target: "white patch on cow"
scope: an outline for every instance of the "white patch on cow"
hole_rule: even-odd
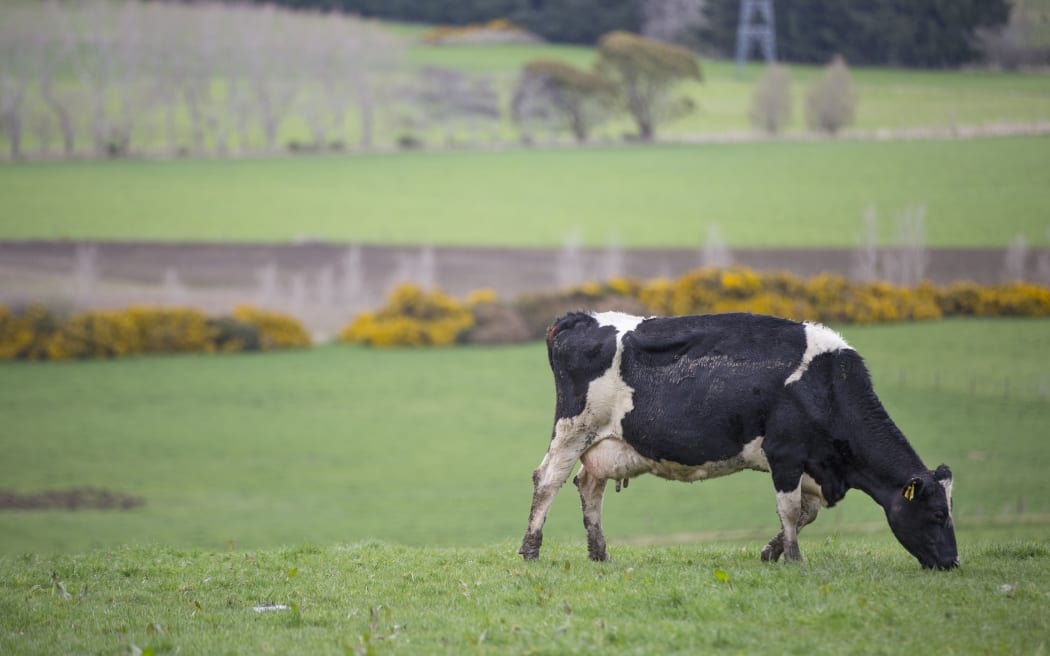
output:
[[[797,521],[801,511],[802,481],[801,478],[798,485],[794,490],[787,492],[776,491],[776,498],[777,512],[782,521],[791,520],[790,526],[786,525],[782,527],[787,535],[789,528],[792,534],[797,530]]]
[[[953,481],[951,478],[947,478],[939,481],[939,482],[944,488],[946,495],[948,506],[949,517],[952,518],[952,505],[953,507],[952,496]]]
[[[747,469],[769,471],[768,462],[761,448],[763,437],[758,437],[745,445],[738,455],[725,460],[708,462],[701,465],[686,465],[666,460],[655,460],[644,457],[626,442],[619,438],[603,439],[592,446],[581,458],[582,466],[598,478],[612,480],[624,480],[644,474],[651,474],[665,479],[686,482],[694,482],[727,475]]]
[[[618,345],[623,335],[628,332],[635,329],[646,318],[620,312],[610,311],[609,312],[593,313],[590,315],[598,322],[600,326],[611,326],[617,329],[618,335]]]
[[[617,312],[592,313],[600,326],[613,326],[617,331],[615,353],[609,368],[599,377],[590,382],[586,395],[586,403],[582,412],[575,417],[559,419],[555,426],[556,434],[581,435],[586,439],[596,441],[611,437],[622,438],[622,420],[633,408],[633,389],[622,379],[621,366],[623,349],[622,336],[636,327],[644,318]]]
[[[797,368],[785,381],[785,386],[800,380],[814,358],[823,353],[852,348],[837,332],[821,324],[806,322],[804,326],[807,345],[801,361]]]

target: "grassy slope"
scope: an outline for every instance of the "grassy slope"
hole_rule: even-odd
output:
[[[542,457],[549,436],[553,391],[542,344],[515,347],[383,352],[332,346],[302,353],[154,358],[107,362],[0,365],[0,414],[4,419],[0,481],[23,491],[79,485],[104,486],[146,497],[147,506],[133,512],[0,512],[0,553],[69,552],[130,542],[220,548],[231,540],[246,548],[302,543],[329,544],[374,538],[415,545],[476,545],[520,538],[531,492],[530,472]],[[961,526],[978,527],[991,515],[1050,512],[1050,482],[1045,475],[1049,450],[1042,436],[1050,416],[1050,404],[1038,395],[1050,349],[1046,321],[951,321],[931,324],[848,328],[844,334],[869,359],[882,400],[929,465],[947,462],[954,468]],[[621,494],[608,494],[606,524],[611,543],[694,540],[697,532],[744,530],[758,543],[777,527],[767,475],[747,473],[690,487],[643,476]],[[803,536],[804,547],[831,531],[886,530],[879,507],[855,492]],[[548,543],[582,540],[578,500],[570,485],[556,500],[548,526]],[[1004,400],[1002,379],[1011,376],[1011,397]],[[933,386],[933,371],[941,371],[938,388]],[[970,395],[969,378],[981,380]]]
[[[161,548],[127,548],[59,558],[0,558],[0,653],[169,653],[333,654],[400,653],[779,653],[783,654],[922,653],[935,644],[939,653],[1042,653],[1050,630],[1045,609],[1050,577],[1050,544],[1045,535],[1012,540],[990,533],[963,547],[964,568],[949,573],[923,572],[900,548],[886,540],[835,538],[813,546],[804,565],[769,566],[759,563],[755,551],[723,545],[618,549],[614,563],[590,564],[579,549],[551,548],[539,563],[522,564],[510,543],[475,549],[405,548],[373,543],[327,548],[306,546],[272,550],[223,552]],[[72,596],[67,599],[53,592],[52,572]],[[258,614],[253,606],[277,603],[288,609]]]
[[[1003,246],[1016,234],[1024,234],[1030,244],[1045,244],[1050,198],[1045,192],[1050,138],[1009,138],[966,141],[908,142],[765,143],[710,146],[490,152],[405,153],[382,156],[223,161],[52,163],[0,166],[0,238],[285,241],[299,235],[370,242],[502,245],[557,245],[576,228],[587,243],[603,246],[612,234],[625,246],[680,246],[701,243],[708,223],[717,223],[730,246],[853,246],[865,208],[874,204],[881,213],[886,238],[892,233],[893,215],[912,206],[925,205],[930,246]]]

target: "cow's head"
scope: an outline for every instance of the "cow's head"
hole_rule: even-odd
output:
[[[950,569],[959,566],[958,554],[952,515],[952,472],[945,464],[932,471],[927,471],[915,474],[895,496],[886,508],[887,519],[894,534],[903,546],[927,569]]]

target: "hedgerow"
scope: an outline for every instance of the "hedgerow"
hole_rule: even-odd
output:
[[[502,302],[492,289],[476,290],[460,301],[438,290],[428,291],[407,283],[392,290],[383,308],[359,315],[339,333],[339,341],[376,347],[445,346],[464,343],[495,344],[541,339],[554,318],[572,310],[619,311],[644,315],[678,315],[730,312],[751,312],[809,321],[862,324],[939,319],[943,317],[1050,317],[1050,289],[1023,281],[989,287],[961,281],[944,287],[925,282],[915,287],[902,287],[883,282],[852,282],[838,275],[823,274],[807,279],[786,273],[761,273],[743,267],[697,269],[674,279],[660,278],[644,281],[619,276],[604,282],[590,282],[557,292],[524,295]],[[253,351],[310,346],[310,337],[300,322],[292,316],[240,305],[227,316],[209,317],[196,309],[135,306],[122,310],[87,311],[64,317],[37,303],[16,312],[0,304],[0,360],[25,360],[109,358],[142,353]]]
[[[118,357],[136,354],[263,350],[310,346],[309,336],[298,320],[286,315],[243,306],[234,309],[232,315],[213,318],[196,309],[135,306],[120,310],[85,311],[64,317],[37,303],[17,313],[0,304],[0,360],[57,360]]]
[[[940,319],[946,317],[1050,316],[1050,289],[1023,282],[994,286],[958,283],[942,288],[927,282],[914,287],[902,287],[883,282],[852,282],[838,275],[823,274],[807,279],[784,272],[764,273],[741,267],[697,269],[674,279],[661,278],[643,281],[618,276],[605,282],[590,282],[557,292],[523,295],[508,303],[499,301],[490,289],[474,293],[463,303],[438,292],[426,293],[408,284],[397,289],[380,312],[360,315],[341,335],[343,341],[378,346],[414,346],[460,342],[481,343],[504,343],[542,338],[553,317],[575,310],[616,310],[637,314],[676,315],[730,312],[753,312],[809,321],[861,324]],[[441,331],[443,340],[433,339],[433,325],[454,312],[456,333]]]

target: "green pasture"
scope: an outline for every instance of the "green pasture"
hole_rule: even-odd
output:
[[[839,141],[568,149],[520,149],[498,152],[409,152],[365,157],[343,156],[249,160],[61,162],[0,165],[0,237],[7,239],[170,240],[288,242],[297,238],[403,244],[557,246],[577,232],[585,244],[602,247],[612,239],[628,247],[699,246],[714,223],[730,246],[804,247],[856,245],[866,207],[878,209],[883,240],[890,243],[898,214],[924,206],[929,246],[1005,246],[1014,235],[1023,234],[1031,245],[1046,245],[1048,238],[1050,137],[889,142]]]
[[[221,549],[231,544],[247,549],[299,544],[339,544],[374,539],[409,545],[475,546],[520,539],[531,497],[530,473],[543,456],[551,431],[553,388],[542,343],[510,347],[387,351],[337,346],[290,353],[132,358],[127,360],[60,363],[10,363],[0,366],[3,486],[26,492],[91,485],[144,497],[147,505],[134,511],[0,511],[0,553],[67,553],[128,543]],[[1044,435],[1050,412],[1047,394],[1050,333],[1046,320],[974,320],[846,328],[843,335],[867,356],[883,402],[930,467],[946,461],[955,470],[958,523],[963,534],[1002,522],[1043,521],[1050,510],[1049,451]],[[748,472],[721,480],[687,486],[644,476],[606,499],[606,523],[612,555],[625,543],[675,542],[717,537],[747,537],[755,550],[777,529],[771,485],[765,474]],[[887,531],[879,507],[856,491],[803,534],[803,552],[828,534]],[[548,525],[547,542],[582,544],[578,497],[569,485],[556,500]]]
[[[542,346],[380,351],[334,346],[292,353],[134,358],[122,361],[0,364],[2,434],[0,480],[21,492],[87,484],[144,496],[148,503],[134,511],[0,511],[0,653],[316,653],[320,654],[425,653],[901,653],[936,648],[946,653],[1040,653],[1046,646],[1050,551],[1046,376],[1050,337],[1046,320],[957,320],[841,329],[846,338],[866,355],[882,400],[928,464],[951,463],[962,568],[949,572],[925,572],[893,539],[875,504],[856,490],[802,534],[803,565],[762,565],[757,552],[778,526],[768,476],[751,472],[692,486],[639,477],[625,492],[607,494],[605,520],[613,562],[588,562],[575,490],[567,485],[552,509],[540,561],[525,564],[516,553],[531,494],[530,472],[542,456],[549,435],[553,392]]]
[[[755,549],[731,544],[619,548],[612,563],[590,563],[581,549],[552,544],[538,563],[521,563],[510,542],[475,548],[409,548],[371,541],[331,547],[299,546],[264,550],[127,547],[70,556],[0,557],[0,649],[3,653],[282,654],[620,654],[843,654],[956,653],[1037,654],[1044,651],[1050,628],[1046,608],[1050,576],[1050,545],[1044,533],[1013,537],[992,532],[962,546],[963,568],[949,572],[925,572],[888,538],[831,537],[813,542],[804,564],[768,565],[758,562]]]

